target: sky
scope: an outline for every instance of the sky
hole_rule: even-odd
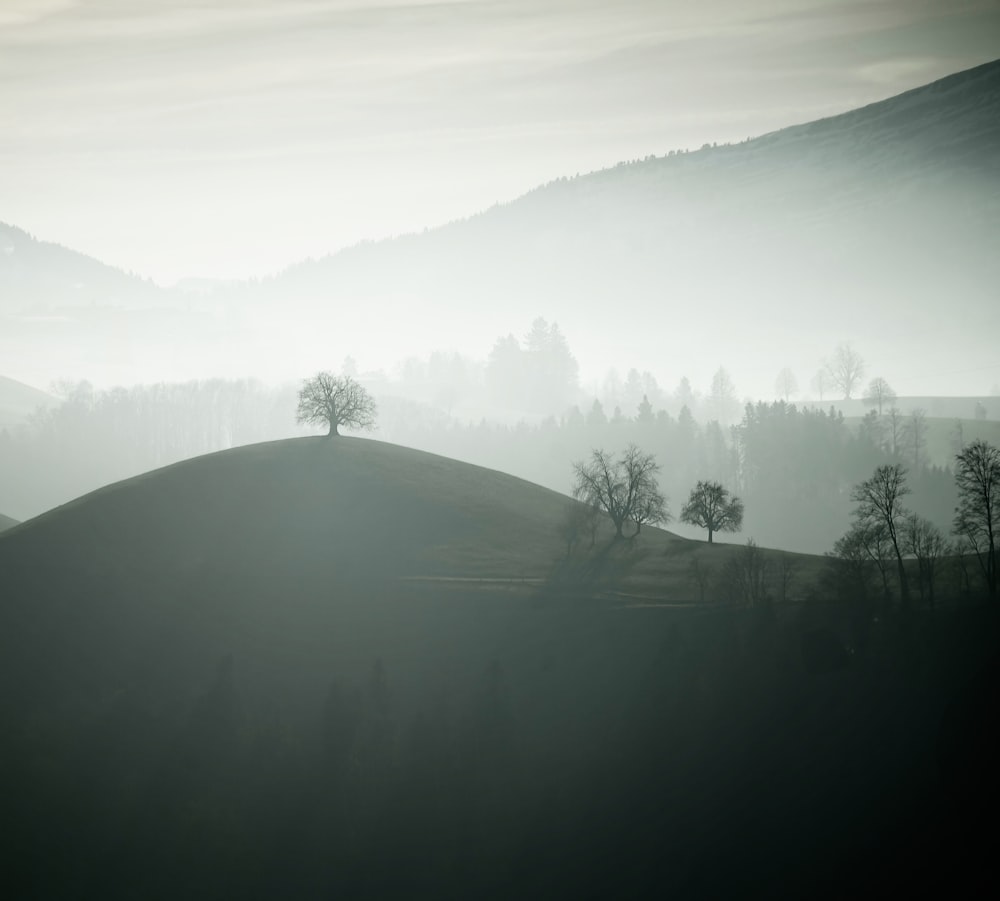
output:
[[[1000,56],[1000,0],[602,0],[446,0],[442,2],[330,0],[220,0],[184,3],[148,0],[0,0],[0,220],[166,285],[187,277],[232,278],[264,276],[310,256],[319,257],[355,243],[429,228],[516,197],[540,183],[632,159],[752,136],[860,106]]]

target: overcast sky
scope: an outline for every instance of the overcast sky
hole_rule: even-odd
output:
[[[185,3],[157,0],[0,0],[0,220],[167,284],[186,276],[237,277],[268,274],[307,256],[319,256],[355,242],[430,227],[510,199],[547,180],[677,148],[734,140],[848,109],[994,58],[1000,53],[1000,0],[654,0],[456,0],[449,2],[318,0],[220,0]]]

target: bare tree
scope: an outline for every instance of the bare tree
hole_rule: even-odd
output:
[[[681,512],[681,521],[707,529],[709,543],[713,543],[713,533],[718,531],[737,532],[742,526],[744,507],[742,502],[739,498],[731,496],[729,491],[718,482],[698,481],[691,493]]]
[[[828,364],[824,362],[822,366],[813,377],[811,381],[811,389],[818,394],[820,402],[822,403],[825,395],[831,388],[831,381],[828,368]]]
[[[946,551],[946,541],[940,530],[929,521],[911,512],[904,521],[904,539],[907,552],[916,558],[918,569],[918,584],[921,600],[927,600],[932,614],[935,609],[935,580],[938,561],[943,557]]]
[[[896,393],[885,379],[881,377],[876,377],[871,380],[867,388],[864,396],[864,400],[866,404],[877,407],[879,417],[881,417],[884,405],[891,402],[897,398]]]
[[[775,383],[775,391],[776,395],[787,403],[790,397],[798,393],[798,383],[794,374],[790,368],[784,367],[777,375]]]
[[[697,556],[693,556],[689,562],[689,567],[691,575],[698,587],[699,593],[699,599],[702,604],[705,600],[706,590],[710,580],[711,574],[711,569],[702,561]]]
[[[296,422],[325,426],[329,429],[327,437],[339,436],[338,426],[356,429],[369,429],[374,426],[377,409],[374,401],[366,389],[350,376],[335,376],[328,372],[321,372],[311,378],[305,380],[299,392]]]
[[[869,528],[881,525],[885,527],[896,558],[903,610],[908,612],[910,597],[906,571],[903,561],[901,526],[905,513],[900,499],[911,492],[906,485],[907,470],[900,464],[878,466],[871,478],[857,485],[852,492],[852,500],[858,504],[855,514],[858,523],[864,527]]]
[[[596,542],[596,536],[598,524],[598,509],[591,505],[571,502],[567,504],[566,510],[558,526],[559,535],[566,541],[566,554],[567,558],[571,557],[577,547],[583,539],[589,539],[589,548],[593,548]]]
[[[788,593],[798,568],[798,564],[794,557],[787,553],[782,553],[778,559],[777,577],[780,590],[781,603],[787,603],[788,599]]]
[[[833,357],[827,365],[827,369],[832,385],[842,391],[845,399],[851,399],[852,395],[860,383],[865,371],[864,361],[849,343],[842,343],[836,348]]]
[[[979,438],[971,443],[956,455],[955,481],[959,496],[959,502],[955,512],[954,532],[965,539],[974,551],[984,575],[989,596],[995,601],[997,594],[996,534],[1000,496],[1000,449]]]
[[[632,443],[617,461],[602,450],[593,450],[589,463],[579,462],[573,465],[575,480],[573,494],[576,498],[605,511],[614,523],[617,538],[624,538],[624,526],[630,522],[635,528],[632,538],[639,534],[644,523],[654,524],[669,521],[666,499],[659,491],[656,475],[660,469],[653,455],[642,452]]]
[[[742,599],[744,603],[752,607],[766,607],[770,605],[771,599],[768,589],[768,566],[761,549],[751,537],[738,554],[730,558],[725,567],[724,574],[728,582],[730,594]]]
[[[710,389],[709,398],[714,417],[724,424],[728,424],[738,415],[739,407],[735,385],[726,369],[720,367],[713,376]]]
[[[904,422],[902,431],[905,444],[912,457],[914,467],[919,466],[922,453],[926,445],[928,427],[926,421],[926,414],[924,409],[913,409]]]
[[[887,411],[885,432],[886,438],[886,449],[894,456],[898,455],[903,435],[904,418],[902,413],[897,406],[893,406]]]

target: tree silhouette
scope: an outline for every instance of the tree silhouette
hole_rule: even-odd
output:
[[[792,370],[785,366],[777,375],[775,383],[775,389],[776,395],[787,403],[791,396],[795,395],[798,391],[798,382]]]
[[[656,475],[660,468],[653,455],[642,452],[632,443],[618,460],[614,460],[604,450],[593,450],[589,463],[579,462],[573,465],[575,480],[573,494],[576,498],[605,511],[614,523],[617,538],[624,538],[624,525],[631,522],[636,530],[630,537],[638,536],[642,525],[669,521],[666,500],[659,490]]]
[[[876,377],[871,380],[866,390],[864,397],[865,403],[877,407],[879,417],[881,417],[884,405],[891,402],[897,398],[896,393],[885,379],[881,377]]]
[[[720,531],[735,532],[741,530],[744,511],[744,506],[739,498],[731,496],[729,491],[718,482],[698,481],[681,512],[681,521],[707,529],[709,543],[713,543],[713,533]]]
[[[365,388],[349,376],[335,376],[327,372],[321,372],[304,382],[298,396],[297,422],[328,426],[328,437],[339,436],[338,427],[369,429],[374,426],[376,411],[375,402]]]
[[[833,357],[826,366],[832,385],[842,391],[845,399],[851,399],[852,395],[859,384],[864,374],[865,366],[862,358],[849,343],[842,343],[836,349]]]
[[[995,600],[997,595],[996,533],[1000,492],[1000,449],[980,439],[972,442],[957,455],[955,479],[960,501],[955,511],[954,532],[965,539],[972,548],[981,566],[990,598]]]
[[[855,514],[858,523],[868,527],[884,526],[897,561],[897,568],[904,611],[908,610],[910,597],[906,571],[903,563],[901,525],[905,513],[901,501],[902,497],[910,493],[906,483],[907,470],[900,464],[878,466],[871,478],[855,486],[852,492],[852,500],[858,504]]]

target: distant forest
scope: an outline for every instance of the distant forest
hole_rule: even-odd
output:
[[[615,453],[633,442],[654,455],[662,468],[660,484],[674,519],[670,529],[698,538],[701,534],[676,522],[681,504],[698,479],[717,480],[746,502],[742,534],[728,539],[811,553],[828,552],[847,527],[852,510],[851,487],[882,463],[900,461],[908,466],[912,509],[948,532],[956,501],[950,463],[963,442],[979,436],[995,441],[993,422],[932,420],[891,407],[852,421],[836,411],[782,401],[741,405],[724,369],[706,397],[696,393],[685,378],[668,394],[650,374],[631,370],[623,380],[611,371],[598,397],[580,390],[576,363],[557,327],[537,319],[523,343],[511,335],[499,339],[485,365],[451,353],[403,363],[392,378],[378,372],[359,375],[379,403],[376,438],[501,470],[564,493],[571,491],[572,465],[598,447]],[[86,383],[62,386],[62,403],[36,413],[27,424],[0,432],[0,495],[7,515],[25,519],[103,485],[193,456],[240,445],[307,434],[295,425],[296,384],[274,389],[251,380],[217,380],[96,390]],[[348,358],[342,370],[357,375],[355,363]]]

